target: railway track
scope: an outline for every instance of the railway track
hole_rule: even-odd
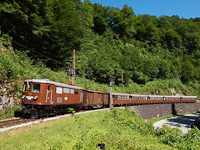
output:
[[[43,118],[35,119],[31,118],[29,119],[17,118],[2,120],[0,120],[0,132],[2,132],[12,129],[21,127],[30,125],[35,124],[36,124],[52,120],[59,119],[65,117],[67,117],[71,115],[71,113],[63,115],[59,115],[52,117]],[[75,112],[76,114],[87,113],[87,111],[85,110],[79,110]]]
[[[31,119],[33,118],[29,119],[15,118],[11,119],[3,120],[0,120],[0,128],[5,128],[17,125],[24,123],[26,123],[31,122],[37,120],[35,119]]]
[[[68,114],[55,116],[53,117],[44,118],[36,119],[27,119],[17,118],[4,120],[0,120],[0,133],[6,131],[11,130],[9,129],[14,129],[22,127],[31,125],[36,124],[37,124],[48,121],[59,119],[71,116],[71,113]],[[87,110],[82,110],[76,111],[76,115],[78,115],[86,113],[94,112],[96,111],[109,110],[109,108],[105,108],[103,109]],[[119,108],[123,109],[122,107]]]
[[[56,115],[58,116],[50,117],[36,119],[30,118],[29,119],[17,118],[2,120],[0,120],[0,129],[3,128],[11,127],[14,126],[19,125],[25,123],[31,122],[38,121],[42,122],[44,118],[45,119],[57,117],[61,117],[63,115]],[[80,111],[76,111],[76,113],[85,112],[85,110],[78,110]],[[70,112],[69,115],[71,114]]]

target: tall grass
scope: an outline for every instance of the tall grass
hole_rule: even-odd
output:
[[[196,129],[189,131],[188,135],[184,135],[179,129],[172,129],[166,126],[158,130],[154,130],[153,126],[145,123],[143,119],[135,113],[128,110],[127,109],[123,110],[117,108],[113,108],[110,112],[106,111],[96,112],[88,114],[76,115],[58,120],[31,126],[2,133],[0,140],[0,146],[1,150],[8,149],[60,149],[70,150],[87,149],[100,149],[96,148],[96,144],[105,143],[106,149],[111,150],[122,149],[126,150],[135,149],[150,149],[154,150],[169,149],[191,149],[196,150],[200,148],[200,132]]]
[[[2,134],[0,140],[0,146],[2,150],[5,149],[55,149],[76,150],[81,149],[100,149],[96,148],[96,144],[100,143],[104,143],[107,149],[115,150],[118,149],[166,149],[171,148],[166,145],[158,142],[153,133],[154,129],[146,124],[144,122],[141,118],[134,113],[127,110],[114,109],[109,112],[107,111],[97,112],[89,114],[85,114],[78,116],[77,115],[59,120],[24,128],[19,130],[15,130],[3,133]]]

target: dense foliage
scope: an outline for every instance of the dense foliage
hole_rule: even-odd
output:
[[[44,65],[44,63],[39,60],[31,60],[27,55],[28,52],[15,51],[15,54],[12,54],[8,49],[4,53],[0,54],[0,84],[5,83],[3,82],[8,81],[12,83],[12,89],[9,90],[17,97],[21,100],[22,89],[23,83],[25,79],[49,79],[53,81],[65,83],[70,84],[71,82],[71,77],[68,76],[68,74],[60,70],[58,71],[54,71]],[[174,94],[181,93],[185,95],[195,95],[200,96],[200,82],[190,82],[189,86],[182,83],[180,79],[176,78],[177,79],[164,79],[166,80],[159,79],[155,81],[149,81],[144,85],[135,83],[131,81],[124,89],[124,93],[151,94],[169,95]],[[83,89],[99,91],[109,92],[110,88],[108,84],[101,84],[94,81],[95,80],[90,80],[84,77],[76,77],[76,85],[82,87]],[[122,92],[121,86],[114,85],[113,92],[118,93]],[[172,93],[171,89],[175,89],[176,93]]]
[[[124,72],[124,79],[127,84],[131,81],[141,84],[145,84],[149,81],[160,79],[171,79],[178,78],[185,84],[186,82],[195,81],[200,79],[199,69],[200,63],[200,18],[190,19],[186,19],[175,16],[170,17],[166,16],[156,17],[155,16],[143,15],[136,16],[131,8],[125,4],[122,9],[111,7],[106,7],[99,4],[93,4],[88,0],[83,1],[77,0],[26,0],[22,1],[16,0],[4,0],[0,2],[0,34],[5,46],[9,45],[16,49],[24,51],[28,49],[30,51],[29,54],[33,58],[43,60],[46,65],[55,69],[70,66],[72,59],[72,50],[76,49],[77,66],[78,68],[77,73],[88,78],[102,83],[106,83],[111,79],[118,85],[121,81],[121,72]]]

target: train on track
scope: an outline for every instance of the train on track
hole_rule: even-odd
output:
[[[24,81],[24,84],[22,98],[22,105],[24,106],[23,113],[24,116],[29,116],[35,118],[41,117],[49,115],[55,115],[61,113],[66,113],[69,107],[76,109],[88,109],[108,107],[111,101],[111,96],[109,92],[103,92],[87,90],[83,90],[83,88],[77,86],[73,86],[57,82],[51,81],[47,79],[30,79]],[[188,103],[192,103],[196,102],[197,96],[178,96],[156,95],[142,95],[130,94],[116,93],[112,93],[112,106],[134,105],[139,104],[162,103],[178,103],[183,102]]]

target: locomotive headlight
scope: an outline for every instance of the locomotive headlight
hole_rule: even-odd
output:
[[[23,100],[25,97],[25,95],[23,95],[22,98]]]
[[[38,96],[34,96],[33,99],[35,102],[37,100]]]

